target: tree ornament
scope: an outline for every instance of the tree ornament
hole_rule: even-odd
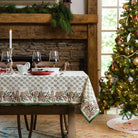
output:
[[[125,94],[129,93],[127,92],[129,91],[124,91]]]
[[[128,43],[131,37],[130,32],[127,37],[127,41]]]
[[[119,71],[119,69],[117,68],[113,69],[116,71]]]
[[[132,49],[131,48],[130,53],[133,53],[135,51]]]
[[[119,51],[123,51],[123,48],[121,47],[119,47]]]
[[[126,19],[120,19],[119,22],[120,24],[124,24],[126,21]]]
[[[116,38],[115,41],[118,45],[121,45],[122,42],[120,38]]]
[[[128,79],[128,80],[130,83],[133,82],[133,77],[129,76]]]
[[[137,88],[133,88],[133,91],[137,91]]]
[[[128,4],[124,4],[123,6],[123,10],[124,9],[128,10],[129,9],[129,5]]]
[[[138,56],[133,60],[133,64],[137,66],[138,66]]]
[[[128,61],[127,59],[124,59],[123,64],[126,65]]]
[[[125,78],[128,78],[130,76],[126,75],[125,74]]]
[[[104,84],[103,80],[104,79],[100,78],[99,83],[99,84],[101,88]]]
[[[113,92],[115,91],[111,90],[111,94],[115,93]]]
[[[112,75],[110,73],[108,76],[109,79],[112,79]]]
[[[108,72],[107,70],[104,74],[106,77],[110,74]]]
[[[131,3],[133,5],[135,5],[137,2],[137,0],[132,0]]]
[[[121,26],[119,30],[123,32],[124,32],[124,28],[122,27]]]
[[[128,54],[130,53],[130,49],[129,46],[125,48],[125,53]]]
[[[122,42],[120,38],[116,38],[115,41],[118,45],[121,45]]]
[[[138,16],[137,14],[134,18],[134,20],[138,21]]]
[[[133,74],[135,70],[134,69],[130,69],[130,73],[132,73]]]
[[[111,66],[109,66],[113,69],[115,69],[115,65],[114,67],[115,62],[112,62]]]

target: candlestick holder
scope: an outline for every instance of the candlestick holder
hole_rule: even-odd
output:
[[[9,70],[5,73],[10,74],[14,74],[15,73],[12,67],[13,65],[12,56],[13,52],[13,48],[9,48],[9,50],[10,56],[9,54],[10,58],[10,65]]]

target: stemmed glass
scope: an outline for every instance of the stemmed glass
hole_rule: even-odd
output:
[[[2,51],[1,60],[1,62],[4,62],[6,66],[6,73],[7,71],[7,65],[10,61],[10,52],[8,51]]]
[[[59,60],[59,56],[58,51],[50,51],[49,56],[49,61],[52,62],[54,67],[55,67],[55,65]]]
[[[37,65],[41,60],[41,53],[38,51],[34,51],[32,57],[32,61],[36,63],[36,67],[37,69]]]

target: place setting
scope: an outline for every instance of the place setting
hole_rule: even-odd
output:
[[[54,67],[47,67],[49,66],[42,67],[38,67],[38,63],[41,62],[42,62],[41,53],[38,51],[34,51],[32,56],[32,60],[35,64],[35,68],[31,68],[31,70],[29,72],[30,74],[35,75],[45,75],[58,74],[60,69],[61,68],[55,67],[55,65],[59,60],[59,56],[58,51],[50,51],[49,56],[49,62],[52,62],[53,66]]]
[[[60,69],[59,67],[55,67],[55,65],[59,60],[59,58],[58,51],[50,51],[49,56],[49,61],[46,62],[52,63],[52,67],[44,66],[46,67],[38,67],[38,65],[40,62],[45,62],[43,61],[42,61],[41,54],[39,51],[33,51],[32,58],[32,62],[35,63],[35,67],[31,68],[31,66],[30,62],[26,62],[23,64],[19,64],[20,62],[18,64],[18,61],[15,68],[14,66],[14,70],[12,66],[13,64],[11,59],[12,57],[10,59],[10,52],[8,51],[2,51],[1,58],[1,63],[6,67],[4,68],[0,68],[0,74],[3,75],[13,75],[11,76],[20,75],[55,75],[59,73]],[[15,69],[16,68],[18,69]]]

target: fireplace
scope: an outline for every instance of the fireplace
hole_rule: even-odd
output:
[[[59,53],[60,60],[64,61],[68,61],[70,63],[69,70],[83,70],[87,73],[88,72],[87,67],[87,61],[88,57],[87,56],[87,41],[85,40],[46,40],[42,39],[44,40],[13,40],[13,49],[14,47],[13,56],[13,61],[25,61],[32,62],[32,52],[35,50],[37,50],[41,52],[43,61],[48,61],[49,59],[49,54],[50,50],[57,50]],[[9,43],[8,40],[1,40],[0,43],[0,53],[4,50],[9,47]]]

